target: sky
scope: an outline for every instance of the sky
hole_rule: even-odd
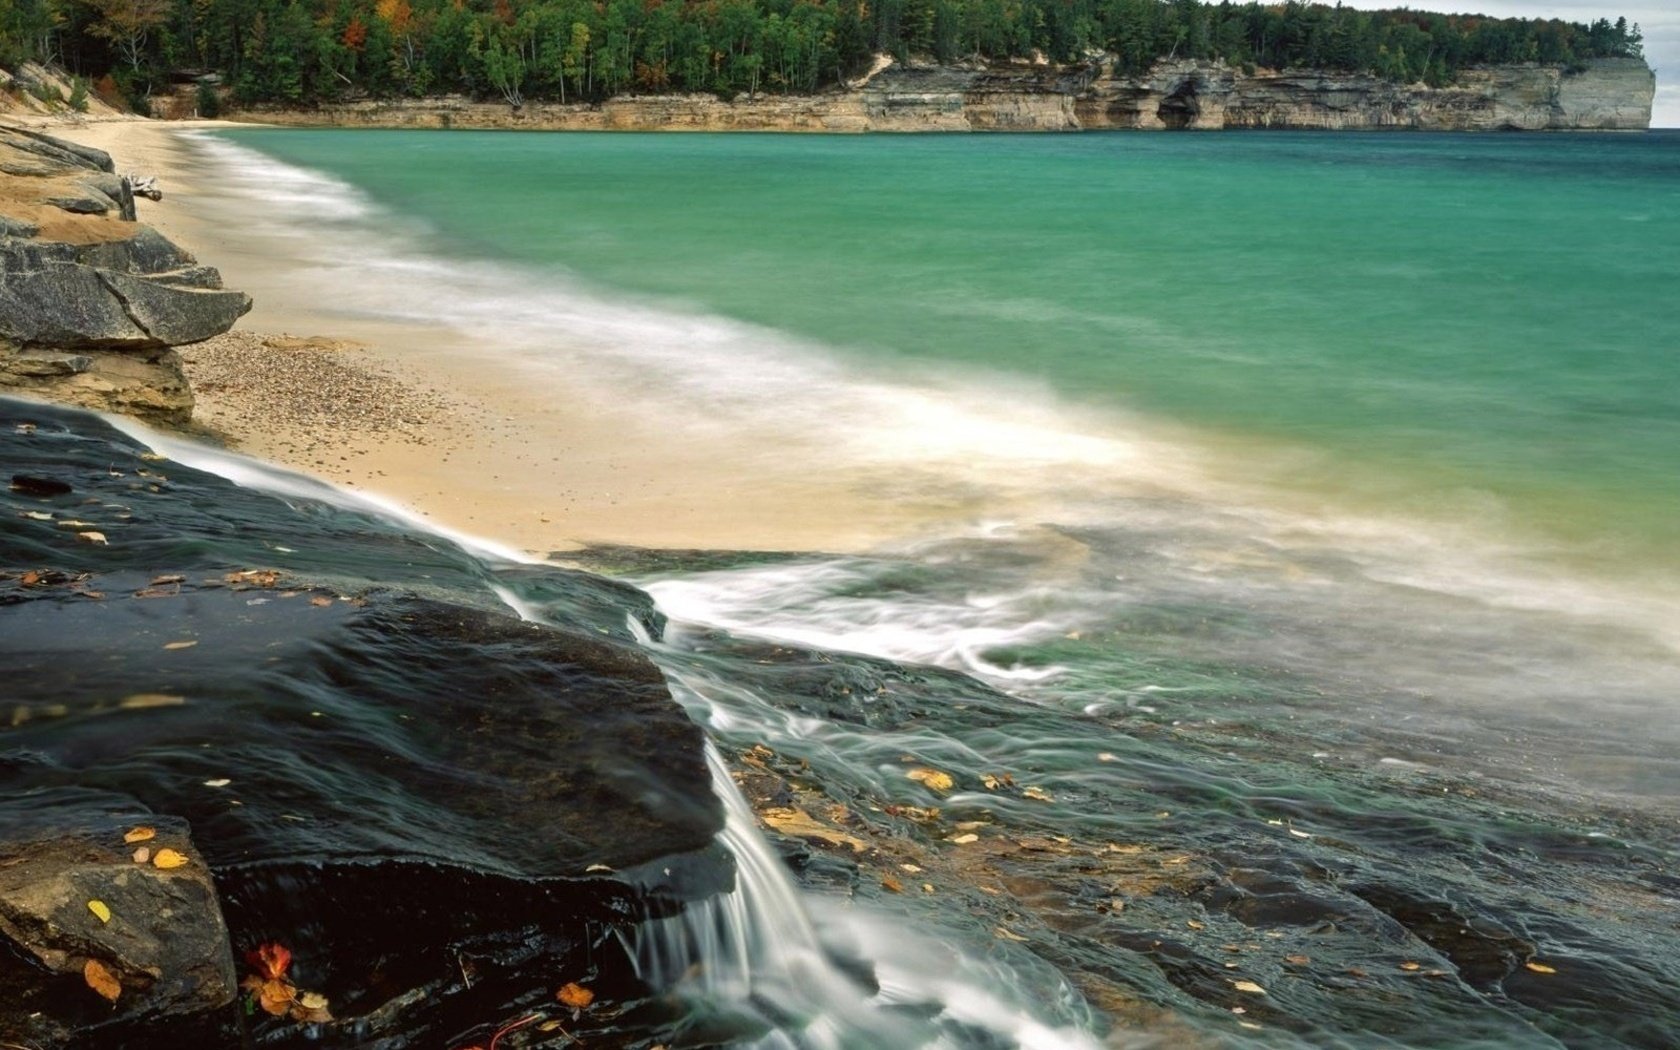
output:
[[[1537,0],[1356,0],[1348,6],[1377,9],[1405,6],[1448,13],[1473,13],[1504,17],[1556,18],[1583,23],[1602,18],[1614,19],[1624,16],[1642,28],[1646,61],[1657,71],[1657,92],[1653,110],[1652,127],[1680,128],[1680,0],[1570,0],[1556,3]]]

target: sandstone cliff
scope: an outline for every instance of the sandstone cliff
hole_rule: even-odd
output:
[[[1367,75],[1288,70],[1245,73],[1218,62],[1163,62],[1143,77],[1115,77],[1102,61],[1076,67],[894,65],[848,89],[807,96],[759,96],[726,102],[709,95],[618,96],[596,105],[528,104],[521,109],[457,97],[342,103],[305,111],[260,108],[241,115],[270,123],[392,127],[473,127],[586,130],[1003,131],[1052,131],[1090,129],[1204,129],[1241,128],[1475,130],[1634,130],[1649,127],[1655,75],[1640,59],[1601,59],[1576,72],[1556,65],[1527,64],[1467,70],[1453,86],[1401,85]]]
[[[0,126],[0,385],[99,410],[124,412],[168,423],[187,423],[193,401],[173,346],[201,341],[228,330],[252,305],[247,295],[222,289],[220,275],[136,219],[133,195],[105,153],[18,127]]]

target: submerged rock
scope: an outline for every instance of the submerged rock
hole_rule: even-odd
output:
[[[0,379],[0,384],[80,405],[180,424],[189,420],[193,399],[171,347],[198,342],[227,331],[252,305],[248,295],[222,289],[219,275],[148,227],[135,223],[134,196],[105,153],[24,129],[0,126]],[[61,351],[77,351],[75,367],[66,367]]]

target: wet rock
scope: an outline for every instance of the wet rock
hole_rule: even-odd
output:
[[[183,821],[151,816],[129,799],[67,790],[28,797],[0,810],[0,994],[0,1032],[12,1039],[60,1045],[74,1032],[115,1027],[141,1018],[158,1025],[229,1005],[236,994],[235,973],[226,930],[208,869],[192,844]],[[144,843],[148,859],[167,847],[186,861],[168,869],[136,861],[135,845],[124,842],[125,833],[143,824],[157,833]],[[91,986],[84,971],[91,959],[121,987],[112,1003]]]
[[[732,886],[733,862],[714,843],[723,818],[703,755],[704,737],[671,697],[660,671],[627,639],[626,616],[650,617],[646,598],[608,581],[525,566],[505,580],[568,627],[540,626],[473,603],[467,591],[494,605],[481,565],[438,540],[301,501],[298,506],[174,463],[142,459],[130,441],[85,413],[0,400],[0,453],[36,478],[65,477],[77,490],[58,507],[0,489],[0,518],[16,523],[0,544],[0,678],[9,684],[0,720],[8,762],[0,763],[0,831],[50,798],[66,798],[29,842],[79,841],[83,826],[101,843],[142,821],[173,847],[179,829],[192,828],[190,868],[213,876],[237,976],[249,951],[272,941],[291,950],[295,986],[327,996],[335,1022],[317,1027],[259,1013],[247,1020],[176,995],[133,1013],[113,1010],[88,987],[72,954],[55,963],[0,937],[0,1034],[56,1047],[225,1047],[306,1045],[414,1047],[482,1045],[511,1012],[552,1000],[557,980],[586,980],[604,1001],[643,995],[617,933]],[[113,924],[140,907],[122,884],[72,882],[89,923],[88,898],[110,905]],[[108,966],[125,987],[157,992],[171,968],[112,954]],[[309,578],[372,565],[394,586],[384,590],[329,590]],[[109,545],[88,545],[61,523],[72,515],[103,530]],[[108,853],[78,846],[97,876]],[[245,559],[261,555],[294,567],[285,573]],[[26,1026],[38,1011],[57,1027]],[[201,1027],[183,1036],[188,1010]]]

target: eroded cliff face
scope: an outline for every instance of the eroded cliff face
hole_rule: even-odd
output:
[[[1218,62],[1163,62],[1143,77],[1114,77],[1102,62],[1070,67],[1020,64],[1002,67],[894,65],[845,90],[806,96],[759,96],[726,102],[709,95],[618,96],[598,105],[528,104],[521,109],[455,97],[336,104],[309,111],[257,109],[243,115],[271,123],[398,127],[467,127],[593,130],[756,130],[844,132],[1043,131],[1120,128],[1154,130],[1243,128],[1477,130],[1632,130],[1648,128],[1656,81],[1651,69],[1640,59],[1603,59],[1574,72],[1559,66],[1530,64],[1467,70],[1456,84],[1440,88],[1392,83],[1372,76],[1292,70],[1245,73]]]

